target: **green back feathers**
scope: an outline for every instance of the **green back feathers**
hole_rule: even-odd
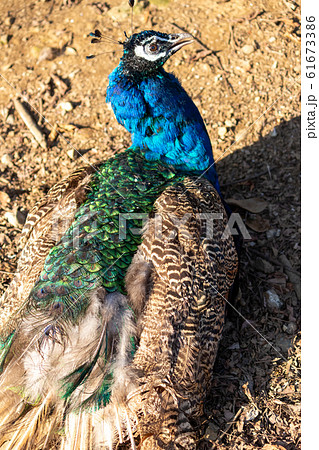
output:
[[[155,201],[166,187],[181,180],[184,176],[177,173],[167,165],[154,161],[148,161],[139,153],[139,149],[130,148],[125,152],[117,155],[102,164],[93,176],[87,198],[77,211],[74,221],[57,246],[52,248],[46,260],[40,277],[31,292],[32,305],[44,309],[58,302],[59,306],[64,309],[63,314],[65,320],[70,319],[74,324],[85,311],[92,291],[102,285],[107,292],[125,292],[124,280],[127,269],[138,246],[141,242],[141,234],[136,231],[142,227],[142,222],[152,210]]]

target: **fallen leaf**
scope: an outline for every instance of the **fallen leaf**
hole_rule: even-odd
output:
[[[59,123],[58,126],[59,130],[62,131],[72,131],[78,128],[76,127],[78,126],[76,126],[72,124],[64,123],[66,124],[62,123]]]
[[[266,209],[268,205],[269,204],[265,201],[258,198],[242,199],[238,199],[230,198],[225,201],[230,205],[237,206],[243,209],[255,214],[260,213]]]
[[[254,231],[260,233],[264,232],[268,230],[270,226],[270,221],[259,216],[257,216],[253,218],[248,218],[245,223],[246,223],[246,225]]]

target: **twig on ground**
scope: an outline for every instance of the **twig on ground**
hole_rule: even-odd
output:
[[[47,146],[44,134],[43,134],[30,114],[20,101],[20,100],[16,98],[16,99],[13,100],[15,108],[23,121],[36,140],[43,149],[47,149]]]

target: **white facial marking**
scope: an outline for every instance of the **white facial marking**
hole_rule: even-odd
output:
[[[135,52],[136,56],[143,58],[149,61],[155,61],[165,56],[166,54],[166,52],[165,51],[155,54],[147,54],[144,49],[143,45],[141,45],[136,47],[135,48]]]

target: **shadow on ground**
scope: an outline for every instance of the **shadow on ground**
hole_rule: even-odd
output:
[[[265,202],[263,211],[256,213],[240,208],[234,210],[239,211],[252,239],[245,242],[241,253],[240,274],[240,296],[231,304],[227,305],[227,319],[215,367],[214,383],[207,409],[211,420],[206,431],[207,442],[215,448],[261,448],[269,442],[290,450],[300,447],[299,423],[300,401],[300,341],[299,336],[300,324],[300,116],[278,125],[269,136],[263,137],[251,146],[240,149],[222,159],[217,165],[224,197],[240,200],[254,198]],[[293,417],[289,430],[286,425],[286,416]],[[275,299],[280,307],[273,306]],[[260,204],[255,200],[256,209]]]

